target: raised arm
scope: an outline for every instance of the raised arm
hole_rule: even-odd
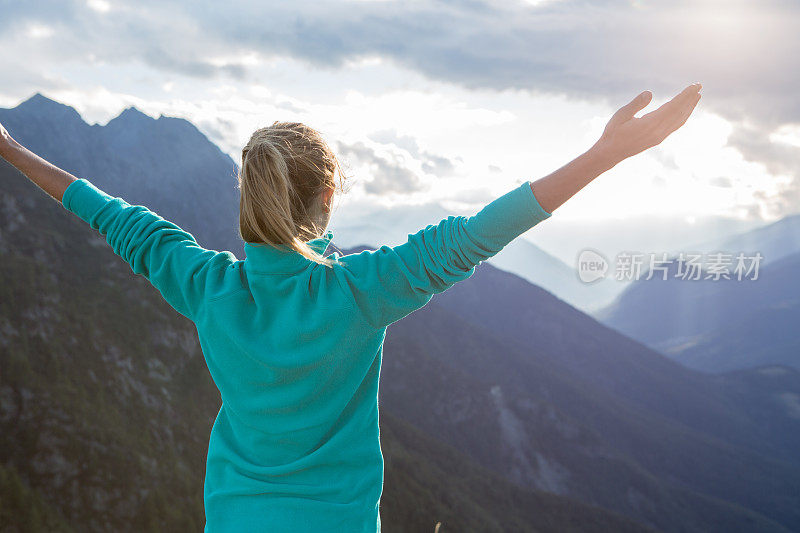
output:
[[[77,178],[69,173],[53,165],[21,145],[9,135],[8,131],[0,123],[0,155],[11,164],[52,197],[61,203],[64,191]]]
[[[62,202],[63,206],[105,236],[115,253],[127,262],[135,274],[143,275],[158,289],[166,301],[181,314],[194,320],[203,301],[216,287],[221,286],[224,269],[236,260],[230,252],[220,252],[200,247],[192,235],[143,206],[128,204],[125,200],[108,195],[85,179],[80,179],[46,161],[14,141],[0,124],[0,155],[7,160],[52,197]]]
[[[601,139],[587,151],[549,175],[534,182],[526,182],[493,201],[472,217],[451,216],[408,237],[408,241],[395,247],[387,246],[341,257],[342,266],[336,272],[344,290],[352,295],[355,304],[373,327],[382,328],[404,317],[429,302],[434,295],[471,276],[479,263],[495,255],[514,239],[550,216],[552,212],[595,178],[624,159],[660,142],[685,122],[699,99],[699,84],[694,84],[658,109],[640,118],[633,117],[635,113],[646,106],[652,95],[647,91],[616,112],[607,125]]]
[[[454,284],[470,277],[478,264],[496,254],[515,238],[550,216],[537,202],[527,181],[487,205],[472,217],[450,216],[409,236],[407,242],[394,247],[386,246],[340,257],[342,268],[336,267],[336,274],[342,283],[343,289],[351,294],[357,307],[372,326],[380,329],[402,318],[429,302],[433,295],[444,291]]]
[[[661,143],[665,138],[685,123],[700,99],[701,84],[696,83],[687,87],[671,100],[655,110],[640,117],[633,116],[648,105],[652,98],[650,91],[644,91],[630,102],[615,112],[607,124],[601,137],[589,150],[551,174],[532,183],[532,189],[542,207],[551,213],[602,173],[610,169],[623,160]]]

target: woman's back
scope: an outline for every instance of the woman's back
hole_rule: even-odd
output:
[[[205,491],[208,528],[215,530],[246,531],[269,523],[271,531],[375,531],[379,526],[379,502],[382,490],[383,464],[379,440],[378,389],[383,343],[387,326],[426,304],[433,295],[472,275],[475,266],[547,216],[536,200],[527,181],[469,218],[451,216],[410,236],[406,244],[337,257],[332,267],[321,266],[290,250],[246,244],[247,259],[227,264],[215,277],[221,288],[203,306],[196,319],[200,342],[213,378],[224,400],[210,438]],[[308,242],[316,252],[323,253],[333,234]]]
[[[205,491],[207,529],[215,531],[249,531],[269,526],[269,531],[375,531],[383,478],[383,462],[379,441],[377,390],[385,328],[376,328],[368,324],[331,269],[313,264],[298,254],[247,244],[247,259],[232,263],[224,274],[226,290],[205,305],[196,322],[201,345],[213,378],[224,399],[209,441]],[[310,242],[322,254],[332,234]]]

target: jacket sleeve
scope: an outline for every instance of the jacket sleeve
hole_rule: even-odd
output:
[[[124,200],[107,194],[85,179],[80,179],[67,186],[62,199],[63,206],[83,220],[105,237],[115,253],[128,263],[135,274],[142,275],[155,286],[170,305],[181,314],[193,320],[211,282],[209,278],[215,272],[229,263],[233,257],[229,252],[220,252],[201,248],[192,235],[141,205],[130,205]]]
[[[342,256],[338,273],[344,289],[352,294],[355,304],[373,327],[381,328],[401,319],[429,302],[434,294],[441,293],[454,284],[470,277],[478,264],[496,254],[514,239],[551,215],[540,206],[533,193],[530,182],[526,182],[493,201],[472,217],[449,216],[435,225],[429,225],[415,234],[409,234],[407,242],[393,247],[384,245],[378,249]]]

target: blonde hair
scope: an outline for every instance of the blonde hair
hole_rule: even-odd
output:
[[[339,190],[343,193],[344,176],[336,156],[318,132],[302,123],[276,121],[270,126],[256,130],[242,151],[242,162],[238,176],[240,193],[240,234],[245,242],[280,247],[287,246],[312,261],[330,267],[334,262],[315,251],[305,241],[320,237],[323,230],[314,218],[317,213],[324,215],[318,202],[320,193],[328,189],[336,189],[335,176],[338,170],[340,185]]]

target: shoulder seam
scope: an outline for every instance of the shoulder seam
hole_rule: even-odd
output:
[[[249,287],[238,287],[228,292],[206,300],[206,303],[210,303],[239,293],[240,292],[249,292]],[[223,264],[213,269],[210,273],[216,272],[222,270],[224,270],[230,267],[230,264]]]

